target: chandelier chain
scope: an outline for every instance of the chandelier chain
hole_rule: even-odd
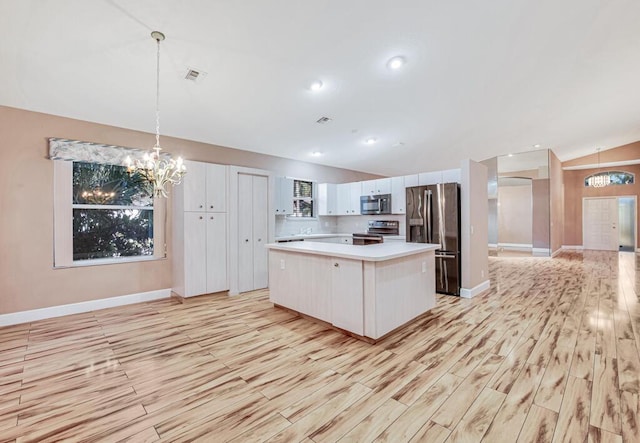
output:
[[[160,94],[160,40],[158,37],[156,40],[157,45],[156,70],[156,132],[156,143],[155,147],[160,147],[160,110],[159,106]]]

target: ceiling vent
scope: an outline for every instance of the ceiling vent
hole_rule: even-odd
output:
[[[207,73],[199,69],[193,68],[188,68],[187,72],[185,76],[185,79],[197,83],[199,83],[206,77]]]
[[[331,118],[322,116],[324,117],[319,118],[316,122],[320,124],[326,124],[331,122],[332,120]]]

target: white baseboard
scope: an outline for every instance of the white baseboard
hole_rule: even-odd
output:
[[[562,248],[564,250],[583,250],[583,245],[562,245],[561,249]]]
[[[532,251],[532,255],[537,256],[549,256],[551,251],[550,250],[549,248],[533,248]]]
[[[87,312],[102,309],[132,304],[171,297],[171,288],[152,291],[89,301],[57,306],[5,314],[0,314],[0,326],[6,326],[62,316]]]
[[[551,256],[552,258],[556,256],[562,252],[563,250],[562,246],[561,248],[558,249],[551,254]]]
[[[489,289],[490,287],[490,279],[483,282],[470,289],[461,288],[460,293],[461,298],[468,298],[468,299],[472,298],[481,293]]]
[[[501,249],[513,251],[530,251],[534,248],[532,244],[527,244],[505,243],[498,243],[498,249]]]

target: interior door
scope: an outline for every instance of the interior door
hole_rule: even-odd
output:
[[[238,271],[239,275],[238,282],[238,292],[246,292],[254,289],[253,254],[254,249],[253,244],[253,176],[245,174],[238,174],[238,243]]]
[[[253,224],[252,228],[253,246],[253,289],[261,289],[268,287],[268,252],[264,245],[267,243],[268,233],[268,181],[267,177],[261,176],[253,176],[252,188],[253,202],[252,208],[253,212]]]
[[[609,198],[583,198],[583,245],[584,249],[618,251],[618,206],[616,196]]]
[[[185,234],[184,239],[184,253],[185,261],[184,265],[185,273],[185,297],[204,294],[206,293],[207,287],[206,273],[207,269],[206,221],[204,212],[184,212],[184,230]]]
[[[207,278],[207,293],[219,292],[228,289],[227,278],[227,252],[226,213],[208,213],[206,222],[207,224],[206,230]]]

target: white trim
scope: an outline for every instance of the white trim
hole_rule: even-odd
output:
[[[138,303],[167,298],[171,297],[171,288],[163,289],[95,300],[31,310],[0,315],[0,326],[6,326],[40,320],[93,311],[108,308]]]
[[[551,252],[550,248],[533,248],[532,251],[532,255],[537,256],[549,256]]]
[[[498,243],[498,247],[500,250],[500,248],[509,250],[514,251],[530,251],[534,248],[532,244],[527,244],[505,243]]]
[[[555,257],[556,256],[562,252],[563,248],[560,248],[558,249],[551,254],[551,258]]]
[[[561,249],[564,250],[583,250],[583,245],[562,245]]]
[[[460,293],[460,297],[469,299],[474,297],[477,295],[482,293],[490,288],[490,280],[485,280],[485,281],[477,285],[473,288],[469,289],[465,288],[461,288]]]
[[[590,164],[574,166],[563,167],[562,170],[581,170],[586,169],[605,168],[623,166],[631,165],[640,164],[640,159],[636,159],[634,160],[630,160],[614,162],[610,162],[597,164]]]

